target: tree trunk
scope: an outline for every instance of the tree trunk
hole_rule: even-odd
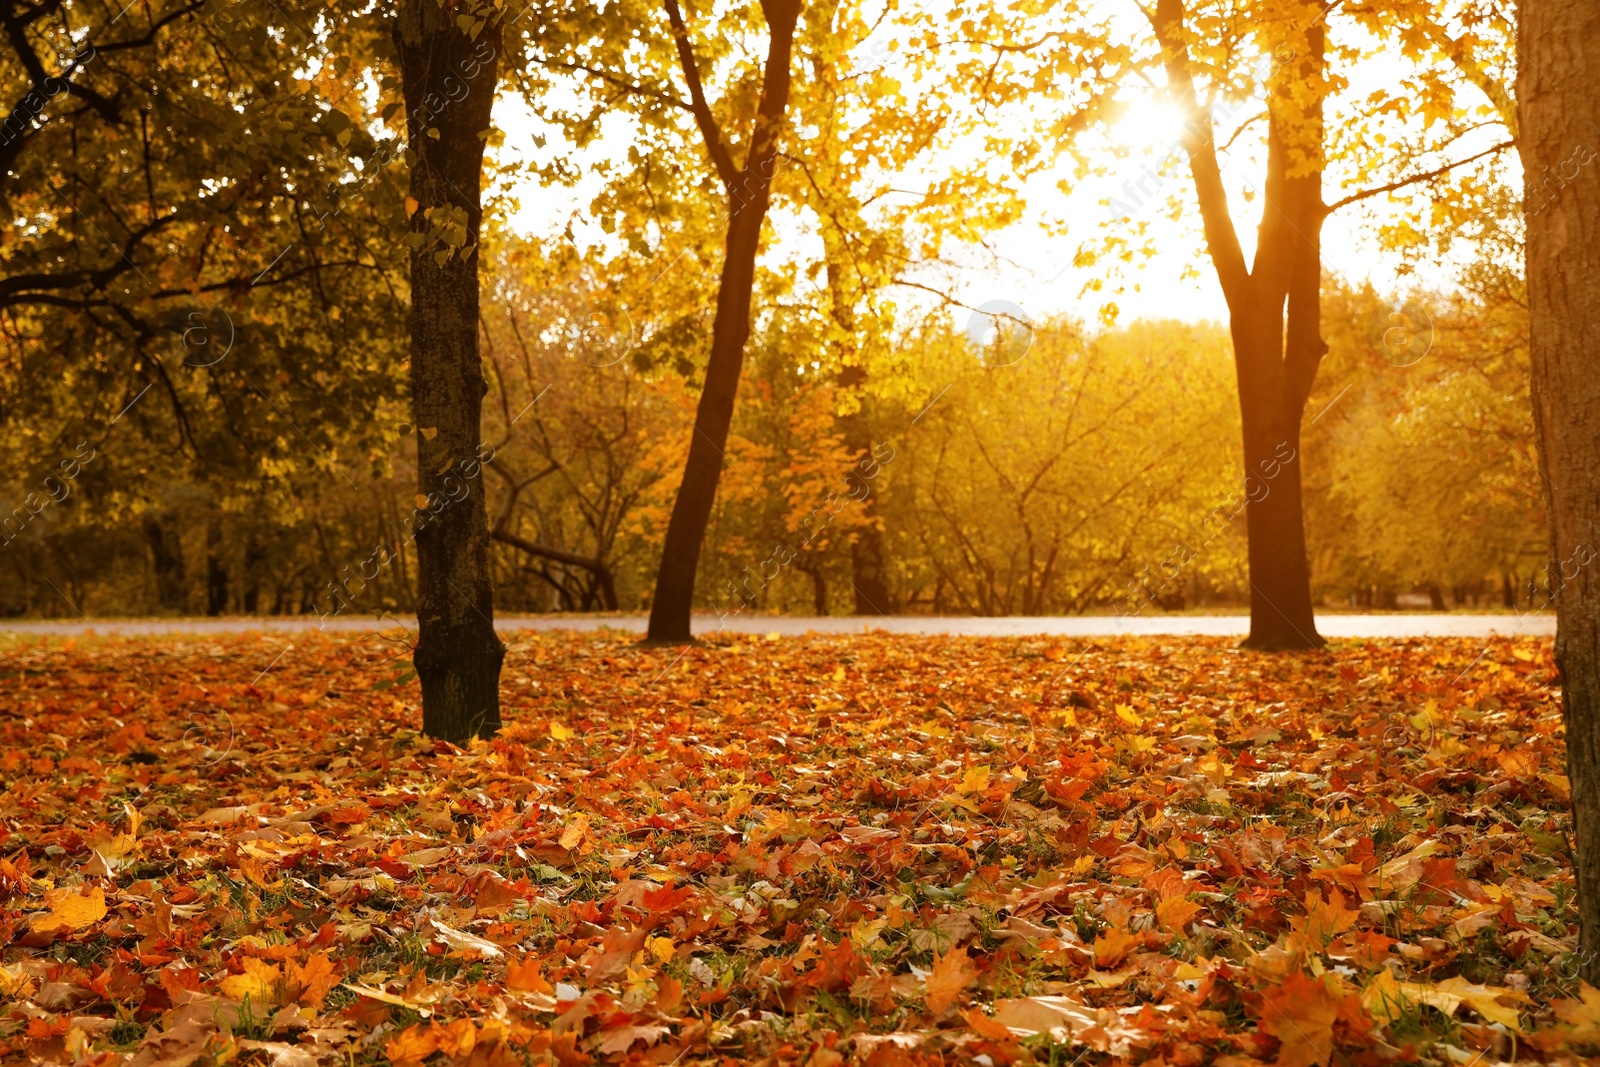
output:
[[[1557,608],[1556,660],[1561,679],[1575,830],[1580,974],[1586,981],[1600,986],[1600,568],[1596,568],[1593,542],[1600,519],[1600,333],[1600,187],[1593,172],[1579,173],[1595,160],[1600,114],[1600,8],[1591,0],[1524,0],[1519,10],[1519,126],[1526,183],[1526,266],[1530,316],[1532,395],[1549,503],[1552,560],[1550,573]]]
[[[854,614],[860,616],[882,616],[891,613],[893,608],[887,584],[884,545],[877,512],[877,493],[868,491],[862,503],[864,523],[851,532],[851,555]],[[869,471],[875,466],[871,428],[863,406],[837,420],[846,446],[858,465],[852,470],[856,477],[861,477],[863,463]],[[864,367],[846,365],[838,374],[839,383],[843,388],[861,390],[868,375]]]
[[[506,650],[494,631],[487,514],[482,474],[481,403],[487,389],[478,351],[480,194],[484,131],[490,127],[501,33],[497,18],[471,38],[456,25],[458,11],[431,0],[401,0],[394,32],[408,117],[411,214],[410,372],[418,453],[418,492],[431,503],[414,528],[418,559],[418,640],[413,660],[423,693],[423,730],[427,735],[455,742],[496,733],[500,724],[497,680]]]
[[[151,550],[152,567],[154,571],[158,604],[163,610],[180,611],[185,607],[187,578],[181,540],[158,515],[146,515],[143,524],[144,533]]]
[[[766,0],[762,6],[768,22],[769,44],[755,126],[744,168],[736,169],[703,95],[690,46],[675,0],[667,0],[680,55],[691,89],[697,122],[728,195],[729,214],[710,353],[684,473],[666,532],[646,637],[646,644],[692,643],[691,614],[698,562],[718,486],[749,333],[756,260],[777,157],[777,143],[788,101],[792,45],[801,0]]]
[[[221,555],[223,547],[223,538],[220,522],[212,521],[207,525],[206,538],[207,559],[206,563],[207,615],[215,617],[226,611],[229,597],[228,578],[226,564]]]
[[[1280,84],[1269,101],[1267,171],[1262,215],[1253,263],[1247,263],[1229,210],[1210,112],[1199,102],[1184,36],[1184,0],[1159,0],[1150,21],[1162,48],[1170,91],[1187,114],[1185,145],[1201,210],[1206,246],[1228,305],[1242,422],[1252,627],[1243,647],[1265,650],[1316,649],[1325,643],[1315,629],[1302,512],[1300,429],[1305,405],[1326,348],[1320,332],[1320,231],[1328,210],[1321,195],[1324,128],[1322,98],[1314,88],[1304,101]],[[1305,52],[1290,50],[1288,61],[1299,66],[1292,76],[1300,88],[1323,85],[1325,37],[1315,4],[1306,4]]]

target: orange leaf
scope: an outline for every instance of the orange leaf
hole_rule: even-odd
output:
[[[1277,1060],[1278,1067],[1317,1067],[1328,1062],[1333,1052],[1333,1025],[1338,1013],[1337,1004],[1323,983],[1299,973],[1291,973],[1282,984],[1264,992],[1260,1025],[1262,1030],[1278,1038],[1281,1044]]]
[[[415,1024],[402,1031],[385,1044],[385,1053],[395,1067],[418,1067],[431,1055],[440,1049],[438,1032],[421,1024]]]
[[[526,957],[521,960],[512,960],[507,963],[506,983],[508,989],[519,992],[553,993],[553,986],[542,977],[542,964],[534,957]]]
[[[1113,930],[1107,930],[1098,936],[1092,946],[1097,967],[1106,968],[1115,966],[1124,960],[1129,952],[1143,941],[1142,935]]]
[[[1315,890],[1307,891],[1305,898],[1307,913],[1305,917],[1293,919],[1289,922],[1292,929],[1302,933],[1318,952],[1336,937],[1351,929],[1359,917],[1359,911],[1346,908],[1343,895],[1336,889],[1331,891],[1331,898],[1325,903]]]
[[[926,980],[926,1002],[929,1012],[940,1015],[956,1002],[959,995],[978,975],[964,947],[959,947],[934,960],[931,973]]]
[[[325,951],[319,951],[306,959],[304,963],[286,962],[289,999],[313,1010],[319,1009],[326,997],[338,980],[336,967]]]

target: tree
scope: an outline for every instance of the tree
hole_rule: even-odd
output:
[[[1600,320],[1600,187],[1591,168],[1597,158],[1595,118],[1600,118],[1600,90],[1593,77],[1600,64],[1600,8],[1587,0],[1523,0],[1519,13],[1518,116],[1526,182],[1526,266],[1529,301],[1533,400],[1550,511],[1551,583],[1555,586],[1558,626],[1556,657],[1561,680],[1575,828],[1581,974],[1589,983],[1600,984],[1600,570],[1593,566],[1600,513]]]
[[[479,353],[479,247],[483,158],[495,93],[502,20],[493,6],[464,12],[431,0],[402,0],[394,30],[406,110],[410,165],[411,387],[417,431],[418,495],[428,501],[448,500],[416,528],[419,632],[413,660],[423,694],[423,732],[454,742],[494,734],[500,726],[498,681],[506,649],[495,633],[483,467],[494,458],[482,448],[481,407],[488,388]]]
[[[1460,166],[1509,148],[1510,142],[1341,197],[1331,205],[1323,200],[1323,176],[1330,155],[1324,107],[1345,76],[1328,65],[1326,20],[1330,5],[1299,0],[1255,4],[1243,28],[1227,5],[1161,0],[1148,13],[1167,78],[1167,93],[1186,116],[1184,146],[1202,219],[1205,247],[1225,296],[1233,339],[1243,431],[1252,626],[1244,646],[1261,649],[1315,648],[1324,644],[1315,627],[1302,510],[1301,430],[1305,407],[1327,348],[1321,330],[1321,228],[1331,212],[1376,196],[1436,180]],[[1253,36],[1266,69],[1266,167],[1261,218],[1253,260],[1247,261],[1230,213],[1212,110],[1218,91],[1239,83],[1238,49],[1244,38]],[[1450,91],[1432,85],[1418,108],[1433,126],[1432,114],[1454,115]],[[1197,89],[1197,68],[1205,70],[1212,96],[1203,102]],[[1357,12],[1362,27],[1374,29],[1373,12]],[[1464,135],[1448,127],[1441,144],[1450,145]],[[1350,63],[1349,49],[1336,55]]]
[[[654,644],[691,642],[690,616],[700,553],[716,495],[751,322],[751,303],[762,225],[768,209],[792,75],[789,64],[802,0],[762,0],[761,7],[768,26],[769,43],[760,92],[743,164],[736,163],[722,128],[705,97],[694,46],[676,0],[665,0],[675,46],[689,91],[695,121],[726,197],[727,216],[724,261],[718,288],[709,359],[683,476],[666,533],[646,639]]]

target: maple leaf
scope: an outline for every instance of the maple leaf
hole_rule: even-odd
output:
[[[1353,928],[1360,915],[1359,910],[1349,910],[1345,905],[1343,896],[1336,888],[1325,902],[1315,890],[1308,890],[1305,897],[1306,915],[1290,920],[1290,927],[1304,936],[1315,951],[1321,951],[1336,937]]]
[[[542,974],[542,964],[535,957],[524,957],[523,959],[508,961],[506,973],[507,988],[517,992],[552,993],[554,989]]]
[[[1281,1067],[1314,1067],[1327,1063],[1334,1051],[1333,1025],[1338,1016],[1338,1005],[1324,983],[1299,973],[1291,973],[1281,985],[1263,991],[1260,1027],[1280,1040],[1280,1048],[1276,1063]]]
[[[1143,935],[1108,928],[1098,936],[1091,946],[1097,967],[1104,968],[1114,967],[1123,961],[1132,949],[1143,943]]]
[[[558,842],[561,847],[570,851],[577,848],[586,838],[589,832],[590,824],[590,817],[585,814],[579,814],[566,826],[561,835]]]
[[[956,788],[957,793],[964,796],[975,795],[980,795],[986,792],[988,788],[991,774],[991,769],[986,765],[976,765],[967,768],[961,781],[957,783]]]
[[[631,961],[634,955],[642,949],[647,932],[642,928],[627,930],[613,928],[606,931],[598,950],[591,950],[592,958],[588,964],[587,976],[591,983],[596,983],[621,973]]]
[[[108,911],[103,890],[97,886],[85,892],[67,888],[51,890],[45,894],[46,914],[34,918],[32,927],[33,932],[43,934],[80,931],[93,925],[105,917]]]
[[[418,1067],[440,1048],[438,1032],[429,1026],[419,1023],[408,1027],[387,1041],[384,1047],[385,1054],[395,1067]]]
[[[941,1014],[956,1002],[959,995],[978,975],[978,971],[970,959],[965,947],[958,947],[934,959],[931,971],[926,980],[926,1005],[933,1014]]]
[[[993,1022],[1006,1027],[1013,1033],[1024,1036],[1045,1033],[1060,1041],[1070,1041],[1076,1032],[1098,1025],[1099,1019],[1094,1009],[1078,1001],[1059,996],[1035,996],[1022,998],[1007,999],[997,1002]]]
[[[290,961],[285,962],[286,974],[287,999],[313,1010],[319,1010],[327,995],[338,981],[337,969],[326,951],[319,951],[309,956],[301,963]]]
[[[638,1042],[643,1042],[647,1045],[653,1045],[671,1031],[667,1027],[653,1024],[636,1024],[603,1031],[595,1049],[604,1055],[617,1055],[625,1052]]]
[[[248,998],[256,1005],[277,1004],[284,975],[278,966],[254,957],[246,957],[241,961],[242,973],[228,976],[218,985],[223,995],[234,1001],[243,1001]]]

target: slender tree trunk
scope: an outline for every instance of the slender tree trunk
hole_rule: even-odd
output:
[[[1592,167],[1600,144],[1600,81],[1600,7],[1591,0],[1523,0],[1519,14],[1519,122],[1526,183],[1526,265],[1530,314],[1532,393],[1549,502],[1552,561],[1550,571],[1557,609],[1556,659],[1561,678],[1575,831],[1580,973],[1586,981],[1600,986],[1600,575],[1594,543],[1600,535],[1600,254],[1600,181]]]
[[[711,350],[684,473],[667,529],[649,623],[647,641],[680,644],[691,640],[691,612],[698,562],[721,474],[750,325],[755,263],[765,206],[765,194],[760,212],[750,205],[733,218],[728,227],[724,265],[719,287]]]
[[[854,614],[860,616],[877,616],[891,614],[893,607],[887,583],[884,544],[877,511],[877,493],[868,492],[863,502],[864,523],[851,532],[851,555]],[[838,420],[846,447],[859,466],[853,469],[861,476],[861,463],[873,467],[873,442],[870,424],[863,406]],[[861,390],[867,376],[866,370],[858,366],[846,366],[839,373],[839,384],[848,389]]]
[[[143,524],[144,533],[151,550],[152,564],[156,581],[157,602],[163,610],[180,611],[186,606],[187,578],[186,567],[180,538],[159,515],[146,515]]]
[[[226,564],[222,557],[223,537],[220,523],[213,521],[207,524],[206,539],[207,558],[206,563],[206,611],[208,616],[218,616],[227,610],[229,595],[229,585]]]
[[[490,125],[502,31],[496,18],[472,39],[457,26],[459,11],[432,0],[401,0],[394,32],[408,117],[412,214],[410,369],[418,452],[418,493],[433,504],[416,523],[419,637],[413,658],[423,695],[423,730],[430,736],[457,742],[496,733],[500,725],[498,679],[505,651],[494,630],[488,528],[482,471],[481,404],[487,388],[478,350],[480,193],[484,132]]]
[[[680,56],[691,90],[697,123],[728,195],[729,214],[710,353],[685,469],[666,533],[646,637],[648,644],[692,643],[691,614],[698,562],[718,486],[749,333],[756,260],[777,157],[777,142],[787,107],[793,39],[801,0],[763,0],[770,35],[761,98],[744,168],[737,170],[703,94],[688,35],[675,0],[666,0]]]

